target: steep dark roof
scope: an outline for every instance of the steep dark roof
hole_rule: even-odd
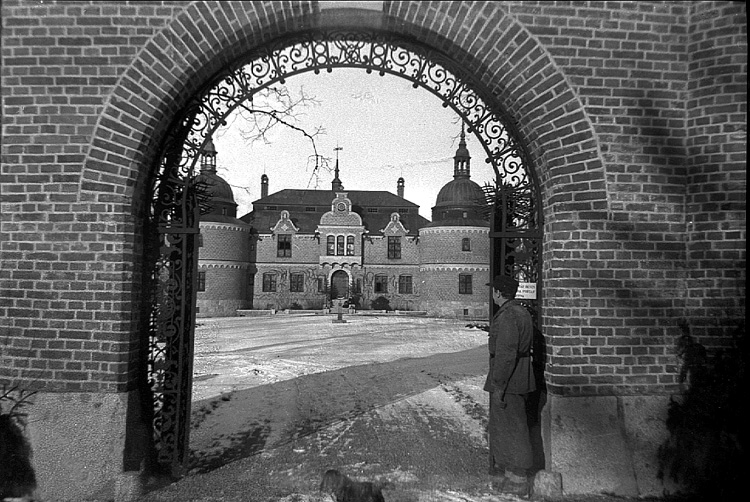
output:
[[[289,211],[291,220],[302,233],[314,233],[324,213],[331,210],[331,203],[336,197],[336,192],[332,190],[285,189],[252,202],[254,210],[241,218],[242,221],[249,223],[260,232],[266,232],[277,223],[281,209]],[[371,235],[380,235],[389,222],[391,213],[400,211],[402,224],[408,230],[410,235],[417,235],[419,229],[429,224],[429,220],[418,214],[419,205],[386,191],[342,190],[352,202],[352,209],[362,217],[363,224]],[[314,213],[305,209],[315,207]],[[377,212],[370,212],[369,209],[377,209]]]

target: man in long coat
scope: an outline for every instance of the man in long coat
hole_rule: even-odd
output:
[[[490,357],[489,370],[484,388],[490,395],[489,441],[490,451],[490,473],[500,477],[497,483],[502,491],[524,496],[529,492],[527,474],[534,463],[526,411],[526,399],[536,388],[531,359],[531,349],[533,337],[533,322],[527,310],[514,299],[519,283],[510,276],[497,275],[491,283],[493,300],[499,307],[491,322],[488,343]]]

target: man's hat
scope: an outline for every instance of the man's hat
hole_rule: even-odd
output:
[[[501,275],[496,275],[493,279],[491,283],[486,284],[502,293],[507,293],[514,294],[518,291],[519,283],[515,279],[509,276]]]

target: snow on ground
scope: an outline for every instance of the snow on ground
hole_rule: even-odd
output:
[[[282,443],[287,440],[418,394],[436,406],[439,401],[426,392],[440,385],[441,379],[449,382],[459,377],[475,377],[486,371],[486,333],[458,320],[362,315],[345,316],[345,323],[334,323],[335,316],[298,316],[281,314],[274,317],[202,319],[196,332],[193,397],[193,428],[191,432],[191,448],[204,468],[215,467],[231,459],[247,456]],[[441,411],[455,417],[465,415],[465,410],[451,398]],[[466,432],[480,444],[485,433],[476,421],[469,421]],[[486,399],[483,392],[475,392],[474,401]],[[451,391],[447,388],[438,395]]]

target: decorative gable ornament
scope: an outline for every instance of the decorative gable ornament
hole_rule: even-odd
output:
[[[290,219],[290,213],[286,210],[282,210],[280,214],[280,218],[277,222],[274,227],[271,227],[272,234],[292,234],[300,231],[299,230]]]
[[[390,221],[387,225],[385,229],[381,230],[385,235],[390,235],[395,236],[397,235],[402,236],[406,235],[408,231],[403,225],[400,220],[400,214],[397,212],[395,212],[390,214]]]
[[[351,210],[352,202],[347,196],[347,192],[337,192],[335,197],[332,201],[331,206],[331,210],[322,215],[320,221],[320,226],[351,226],[358,227],[362,226],[362,220],[359,214]]]

